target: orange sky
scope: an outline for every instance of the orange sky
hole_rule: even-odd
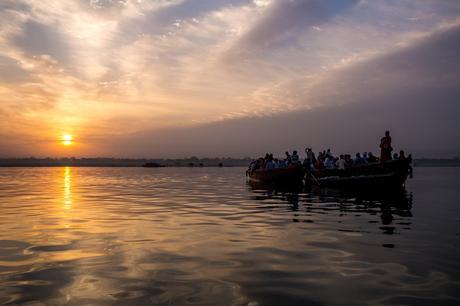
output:
[[[126,146],[121,140],[133,135],[179,128],[187,129],[206,124],[243,118],[276,116],[281,114],[341,105],[362,98],[363,81],[343,87],[343,73],[429,41],[436,34],[460,26],[460,3],[456,1],[409,1],[392,2],[388,1],[285,1],[267,0],[209,1],[175,0],[165,1],[53,0],[41,1],[25,0],[15,1],[5,0],[0,5],[0,144],[4,156],[90,156],[131,154],[115,148]],[[386,74],[381,89],[398,91],[402,85],[399,77]],[[164,154],[170,153],[142,147],[143,141],[138,141],[135,155]],[[61,139],[66,133],[74,137],[72,145],[64,146]],[[209,155],[213,155],[215,148],[209,147]]]

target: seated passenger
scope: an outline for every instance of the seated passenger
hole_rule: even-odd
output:
[[[250,166],[249,164],[248,171],[249,171],[251,172],[255,170],[256,168],[257,161],[256,160],[252,160],[254,161],[251,161]]]
[[[266,162],[265,169],[269,170],[271,169],[275,169],[275,164],[272,159],[270,159]]]
[[[312,173],[316,172],[315,163],[312,162],[310,165],[310,173]]]
[[[373,152],[369,152],[368,154],[368,158],[367,159],[368,163],[374,163],[378,161],[376,157],[371,153]]]
[[[339,170],[345,170],[346,164],[346,163],[345,159],[343,155],[340,155],[339,159],[336,161],[336,165]]]
[[[351,166],[353,165],[353,161],[350,154],[346,154],[344,157],[347,166]]]
[[[256,169],[265,169],[265,161],[262,157],[257,160]]]
[[[311,159],[310,160],[307,156],[307,158],[305,158],[302,164],[302,165],[306,171],[307,170],[310,169]]]
[[[307,159],[306,158],[307,162],[303,164],[305,165],[304,166],[305,170],[309,173],[311,173],[315,172],[315,165],[311,160]]]
[[[285,160],[280,159],[279,162],[279,168],[286,168],[287,166],[287,164]]]
[[[364,163],[368,163],[368,153],[366,152],[364,152],[362,156],[363,161]]]
[[[318,154],[318,159],[322,160],[323,161],[325,157],[323,153],[323,152],[320,151]]]
[[[399,159],[399,157],[397,153],[394,153],[393,156],[393,160],[395,160]]]
[[[360,154],[361,153],[356,153],[356,156],[354,161],[354,165],[363,165],[364,163],[364,162]]]
[[[287,165],[290,165],[291,163],[291,154],[290,156],[289,152],[286,151],[285,154],[286,156],[285,161]]]
[[[325,165],[324,163],[326,169],[334,169],[335,167],[335,162],[333,157],[329,156],[327,156],[325,161]]]
[[[406,159],[404,150],[401,150],[399,155],[399,159],[401,160],[405,160]]]
[[[298,165],[300,164],[300,160],[296,150],[294,150],[292,155],[291,158],[291,163],[294,165]]]

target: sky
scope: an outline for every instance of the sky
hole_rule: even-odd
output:
[[[395,149],[403,149],[417,157],[460,157],[460,70],[460,0],[387,0],[377,1],[263,0],[1,0],[0,5],[0,157],[48,156],[129,157],[254,157],[270,152],[280,155],[287,150],[302,150],[311,146],[315,152],[330,147],[335,153],[378,152],[378,144],[385,130],[391,130]]]

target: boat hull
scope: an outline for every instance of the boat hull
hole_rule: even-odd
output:
[[[307,185],[318,185],[322,187],[358,188],[375,187],[399,187],[404,186],[406,180],[410,172],[410,161],[404,160],[396,160],[377,163],[351,167],[345,170],[340,170],[336,169],[332,170],[326,170],[319,174],[306,175],[306,181]]]
[[[248,173],[249,179],[254,182],[258,182],[268,184],[279,184],[288,185],[290,184],[295,185],[302,184],[305,173],[302,167],[287,167],[289,168],[267,169],[259,169]]]

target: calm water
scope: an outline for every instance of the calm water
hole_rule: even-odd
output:
[[[0,174],[0,304],[53,305],[329,305],[460,305],[460,168],[415,168],[414,179],[410,180],[405,193],[377,195],[341,194],[333,190],[290,192],[264,190],[246,185],[243,168],[155,168],[2,168]]]

